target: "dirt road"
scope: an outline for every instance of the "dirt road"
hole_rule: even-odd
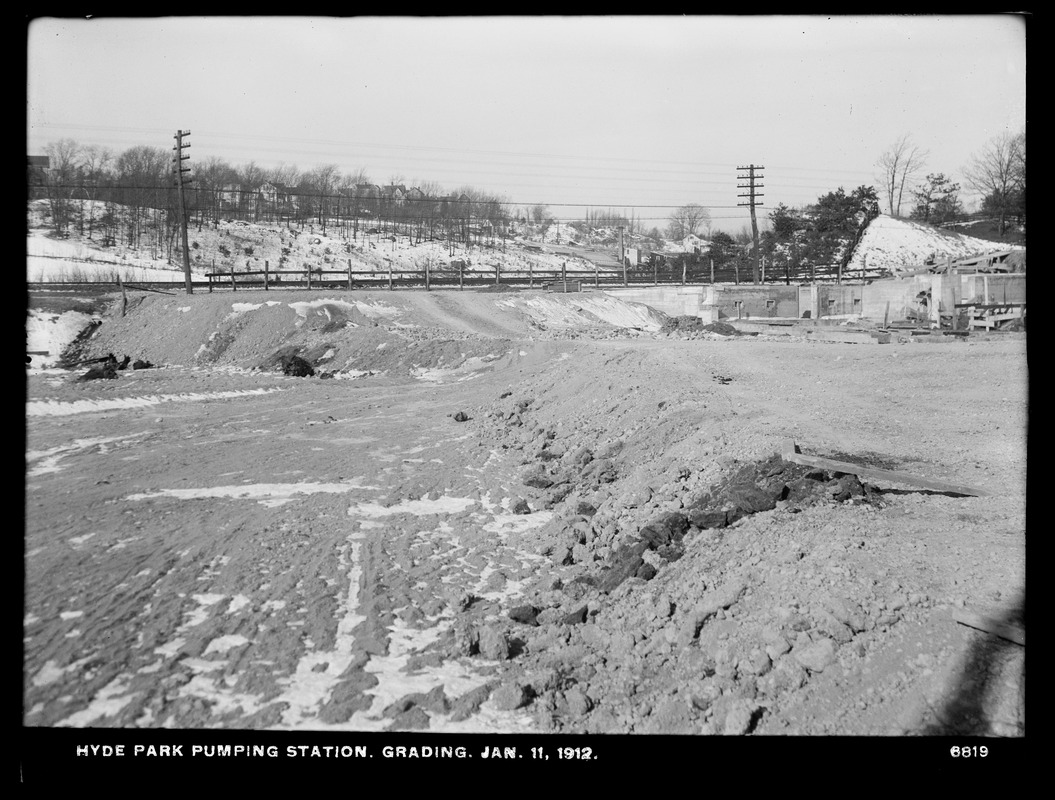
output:
[[[672,338],[589,320],[596,337],[545,324],[497,294],[432,297],[311,296],[303,292],[270,297],[202,296],[150,299],[105,322],[84,353],[146,357],[163,368],[121,372],[116,380],[76,382],[76,373],[46,372],[29,378],[26,500],[24,724],[67,727],[877,735],[955,733],[1018,737],[1024,735],[1024,647],[956,622],[971,611],[1024,629],[1026,368],[1024,334],[927,344],[854,345],[769,337]],[[890,483],[846,498],[828,495],[705,524],[692,513],[739,468],[769,459],[788,437],[812,453],[984,488],[989,496],[966,497]],[[276,352],[315,353],[315,378],[286,377],[273,367]],[[637,570],[615,582],[626,549],[669,527],[663,546],[639,547]]]

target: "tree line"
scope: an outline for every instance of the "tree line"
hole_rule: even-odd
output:
[[[901,217],[906,204],[910,204],[909,218],[934,224],[940,224],[960,219],[965,215],[960,196],[961,184],[943,173],[924,173],[928,152],[913,142],[911,136],[904,134],[882,153],[876,163],[880,171],[878,176],[887,210],[891,216]],[[970,157],[962,169],[964,184],[981,197],[981,212],[997,217],[1001,236],[1006,233],[1012,221],[1024,227],[1026,218],[1026,139],[1024,131],[1017,133],[1005,132],[992,138]]]
[[[513,217],[505,198],[464,185],[449,193],[433,182],[407,188],[401,176],[392,176],[386,186],[372,184],[365,170],[342,173],[336,165],[324,165],[304,172],[289,164],[265,170],[253,162],[236,167],[219,158],[211,157],[193,165],[184,191],[189,223],[200,228],[227,219],[318,226],[324,234],[332,227],[354,238],[362,231],[408,234],[418,240],[443,239],[461,243],[492,241],[505,234]],[[138,145],[119,153],[94,145],[82,145],[68,138],[46,146],[50,166],[42,183],[30,182],[30,196],[47,198],[55,233],[66,234],[74,227],[89,239],[98,234],[105,243],[114,243],[120,234],[131,247],[170,247],[176,232],[178,194],[175,184],[172,155],[163,149]],[[144,241],[145,231],[152,231],[153,241]],[[117,215],[116,206],[125,206],[125,213]]]

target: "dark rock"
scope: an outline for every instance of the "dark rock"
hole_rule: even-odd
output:
[[[537,617],[539,612],[539,608],[529,605],[522,605],[514,608],[510,610],[508,615],[511,620],[523,624],[534,626],[538,626]]]
[[[598,587],[602,592],[610,592],[625,580],[636,574],[643,564],[642,554],[649,549],[648,541],[640,540],[631,545],[620,547],[610,557],[610,568],[599,576]]]
[[[703,321],[699,316],[676,316],[668,319],[661,327],[660,332],[668,334],[678,332],[684,332],[689,333],[704,330],[705,328]]]
[[[762,487],[750,485],[741,485],[730,488],[727,493],[728,501],[732,503],[734,508],[740,511],[745,515],[771,510],[776,507],[776,503],[780,500],[783,490],[783,485],[776,491],[767,491]]]
[[[102,379],[117,379],[116,361],[107,361],[101,364],[91,367],[87,372],[80,376],[78,380],[84,381]]]
[[[457,698],[451,704],[451,722],[463,721],[478,711],[480,707],[490,696],[494,690],[495,684],[490,683],[477,687]]]
[[[643,527],[639,533],[640,537],[648,541],[653,549],[657,549],[674,541],[679,541],[684,535],[689,525],[689,521],[685,515],[675,512],[668,512],[656,517]]]
[[[845,474],[829,483],[828,490],[831,497],[837,502],[844,502],[853,497],[859,497],[865,495],[865,489],[856,475]]]
[[[634,574],[634,577],[647,581],[651,580],[657,573],[656,567],[651,564],[643,563]]]
[[[566,615],[565,616],[562,621],[564,624],[571,625],[581,624],[586,621],[588,612],[588,606],[585,605],[580,608]]]
[[[295,377],[309,377],[314,376],[315,372],[314,368],[304,359],[299,356],[283,356],[280,360],[283,374]]]
[[[584,501],[580,501],[575,508],[576,513],[590,518],[596,514],[596,508],[591,504]]]
[[[133,370],[137,370],[153,368],[154,364],[148,361],[144,360],[136,359],[132,365]]]
[[[545,475],[540,473],[534,473],[525,477],[523,480],[524,485],[534,488],[546,489],[553,486],[553,481]]]
[[[429,728],[429,716],[422,708],[415,706],[396,717],[387,729],[388,731],[405,730],[425,730]]]
[[[725,336],[731,336],[740,335],[740,331],[730,324],[721,322],[714,322],[701,327],[701,330],[719,334]]]
[[[468,415],[464,412],[461,411],[454,413],[453,417],[454,421],[459,422],[464,422],[470,419]]]
[[[513,514],[522,515],[531,513],[531,509],[527,501],[522,498],[518,498],[512,503],[511,510]]]
[[[122,371],[126,369],[129,364],[131,360],[130,356],[126,355],[122,360],[116,367],[117,370]]]
[[[727,512],[723,510],[713,510],[693,509],[688,513],[688,518],[692,525],[702,529],[724,528],[728,525]]]

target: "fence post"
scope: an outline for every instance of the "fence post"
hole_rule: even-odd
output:
[[[565,291],[567,291],[566,262],[562,261],[562,272],[561,270],[562,277],[562,281],[565,285]]]
[[[236,285],[234,273],[234,267],[232,263],[230,270],[230,282],[231,280],[232,291],[236,291]]]
[[[459,288],[460,290],[464,288],[464,262],[459,261]]]
[[[533,288],[533,262],[529,262],[528,273],[529,271],[529,288]]]
[[[687,259],[683,263],[683,268],[682,283],[683,287],[686,283],[687,267]]]
[[[265,291],[269,290],[269,262],[265,259],[264,266],[264,285]]]
[[[710,284],[713,285],[714,283],[714,265],[713,258],[710,258]]]
[[[310,290],[311,288],[311,268],[309,264],[306,269],[307,281],[307,289]]]
[[[352,288],[352,260],[348,258],[348,289],[351,290]]]
[[[208,290],[211,294],[213,290],[213,279],[214,277],[212,273],[210,272],[207,277],[208,277],[209,286]]]
[[[389,290],[394,290],[393,279],[392,262],[390,258],[388,260],[388,286]]]
[[[595,289],[599,289],[599,269],[597,265],[595,263]]]
[[[496,276],[496,285],[500,285],[500,264],[496,262],[495,266]]]
[[[430,259],[427,258],[425,268],[425,285],[426,291],[430,291]]]

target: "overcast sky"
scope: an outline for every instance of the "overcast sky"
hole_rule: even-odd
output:
[[[877,16],[369,18],[281,17],[38,18],[28,25],[28,153],[43,153],[46,144],[64,138],[121,151],[137,144],[170,149],[176,130],[191,130],[190,166],[213,155],[232,164],[293,165],[304,171],[329,163],[348,173],[364,168],[374,183],[433,181],[449,192],[467,184],[522,205],[546,203],[557,218],[581,218],[586,208],[620,208],[662,226],[672,207],[693,202],[709,207],[715,228],[735,232],[748,218],[738,186],[738,167],[762,165],[762,214],[780,202],[799,207],[832,190],[876,183],[878,157],[904,134],[929,154],[925,169],[961,179],[963,165],[993,137],[1025,126],[1026,22],[1015,15]]]

